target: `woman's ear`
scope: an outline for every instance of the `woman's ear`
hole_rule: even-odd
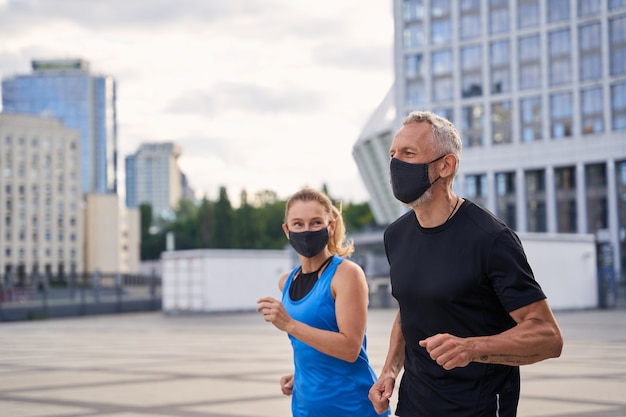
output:
[[[288,228],[286,224],[282,224],[282,228],[288,240],[289,240],[289,232]]]
[[[335,219],[333,220],[331,220],[329,224],[329,234],[330,236],[334,235],[335,230],[336,228],[337,220]]]

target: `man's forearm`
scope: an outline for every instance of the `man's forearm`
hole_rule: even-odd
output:
[[[404,364],[405,350],[405,341],[401,329],[400,314],[398,310],[392,327],[387,358],[382,371],[381,375],[387,375],[396,378],[402,369]]]

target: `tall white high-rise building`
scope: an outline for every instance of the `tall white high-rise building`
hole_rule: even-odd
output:
[[[12,277],[19,282],[30,276],[40,274],[64,274],[83,271],[84,238],[83,234],[82,195],[80,188],[80,135],[77,130],[68,128],[59,120],[26,115],[0,114],[0,275]]]
[[[383,132],[397,130],[403,117],[413,110],[430,110],[451,120],[460,131],[464,148],[455,188],[459,194],[489,209],[519,232],[580,233],[595,235],[604,260],[609,259],[618,273],[626,270],[626,0],[393,0],[395,29],[394,50],[395,63],[394,106],[397,115],[394,123],[375,134],[365,131],[355,146],[354,154],[371,197],[373,210],[381,224],[389,223],[388,213],[398,209],[398,203],[389,197],[389,191],[372,193],[374,181],[389,174],[371,161],[387,157],[389,137]],[[357,155],[368,153],[366,147],[382,156],[364,158]]]
[[[153,216],[169,216],[177,207],[179,202],[183,195],[183,177],[178,164],[178,159],[181,154],[181,149],[179,145],[172,142],[163,142],[161,143],[144,143],[134,155],[127,156],[125,168],[126,176],[126,205],[130,208],[139,206],[143,203],[149,203],[152,207]]]

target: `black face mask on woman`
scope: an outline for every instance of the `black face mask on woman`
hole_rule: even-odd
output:
[[[319,254],[325,248],[329,241],[329,237],[328,228],[326,227],[316,231],[295,232],[289,231],[289,241],[292,247],[301,255],[308,258],[311,258]]]
[[[433,163],[443,158],[445,155],[441,156],[428,163],[413,164],[402,161],[396,158],[392,158],[390,164],[390,173],[392,189],[395,197],[400,201],[406,204],[411,203],[420,198],[440,177],[436,178],[432,183],[429,179],[428,170],[429,164]]]

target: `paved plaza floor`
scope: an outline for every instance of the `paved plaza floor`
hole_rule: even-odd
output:
[[[290,399],[280,393],[278,382],[280,376],[291,371],[291,351],[287,336],[268,324],[257,313],[222,314],[195,316],[164,316],[159,312],[40,321],[0,323],[0,417],[274,417],[290,415]],[[556,312],[565,337],[562,357],[522,368],[522,392],[518,416],[524,417],[626,417],[626,309]],[[380,370],[386,354],[389,331],[395,309],[374,309],[370,311],[368,330],[368,353],[375,371]]]

